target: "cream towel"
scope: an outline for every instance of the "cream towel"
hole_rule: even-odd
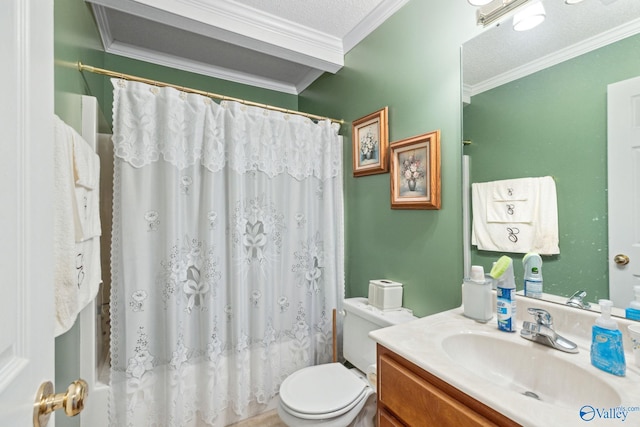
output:
[[[522,253],[535,252],[548,255],[559,253],[557,200],[555,183],[551,177],[542,177],[540,178],[525,178],[528,182],[527,187],[529,192],[529,196],[520,195],[515,197],[523,197],[532,202],[531,222],[489,222],[487,218],[487,209],[488,203],[493,203],[495,194],[493,182],[472,184],[472,210],[473,214],[472,243],[482,250],[503,252]]]
[[[55,285],[55,321],[54,332],[57,337],[72,327],[78,314],[96,296],[101,280],[101,273],[99,239],[100,232],[94,237],[84,238],[84,234],[77,195],[83,193],[78,191],[75,178],[74,145],[76,141],[86,143],[75,131],[56,116],[54,134],[54,255],[55,269],[54,273]],[[94,195],[97,199],[98,185],[94,184],[95,190],[84,190],[95,191]],[[95,232],[95,220],[92,228],[91,232]],[[98,218],[97,226],[101,227]],[[94,183],[98,178],[94,176]]]
[[[74,156],[74,167],[75,189],[77,206],[76,225],[76,242],[80,242],[101,235],[101,226],[99,212],[99,190],[100,160],[98,156],[85,140],[74,130],[70,128],[73,140]]]
[[[76,202],[75,198],[73,168],[73,140],[69,131],[69,127],[55,115],[54,142],[54,209],[53,214],[54,224],[53,228],[54,234],[54,286],[56,318],[55,325],[55,335],[57,336],[67,331],[73,324],[77,315],[78,299],[77,287],[75,279],[75,223],[74,219]]]

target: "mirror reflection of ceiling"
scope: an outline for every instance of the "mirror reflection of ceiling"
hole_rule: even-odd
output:
[[[574,5],[567,5],[561,0],[546,0],[544,4],[546,11],[546,19],[542,24],[532,30],[520,32],[513,30],[510,17],[464,44],[463,49],[463,77],[466,95],[471,96],[577,56],[605,45],[640,32],[640,0],[587,0]]]

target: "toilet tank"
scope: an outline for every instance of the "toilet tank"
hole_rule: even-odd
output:
[[[366,372],[368,366],[376,363],[376,343],[368,335],[371,331],[417,319],[409,309],[403,309],[383,311],[368,304],[367,298],[348,298],[343,301],[343,307],[345,314],[343,322],[343,352],[345,359],[361,371]]]

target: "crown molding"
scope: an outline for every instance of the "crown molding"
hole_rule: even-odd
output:
[[[113,38],[112,34],[110,30],[109,22],[107,13],[105,8],[96,4],[91,4],[95,19],[98,26],[98,30],[100,34],[103,50],[107,51],[108,46],[110,46],[113,42]]]
[[[390,17],[394,14],[408,2],[408,0],[387,0],[383,1],[343,38],[343,50],[345,54],[353,48],[377,28]]]
[[[299,82],[295,85],[297,94],[300,94],[324,73],[322,70],[315,69],[311,69],[306,75],[301,78]]]
[[[640,19],[637,19],[620,26],[548,55],[476,84],[468,87],[468,92],[469,96],[473,96],[550,67],[592,51],[636,34],[640,33]]]
[[[105,52],[244,84],[291,94],[299,94],[325,72],[335,73],[344,66],[344,53],[351,49],[409,1],[407,0],[383,0],[351,31],[343,39],[232,1],[218,0],[83,0],[92,6]],[[187,60],[178,56],[136,47],[134,42],[115,40],[116,34],[111,33],[109,10],[117,11],[245,48],[308,67],[312,70],[295,82],[284,82],[252,75],[247,73],[192,60]]]
[[[344,65],[344,55],[341,39],[331,35],[255,9],[241,6],[233,2],[204,0],[134,0],[134,2],[187,18],[204,24],[217,30],[217,38],[224,41],[326,71],[335,72]]]

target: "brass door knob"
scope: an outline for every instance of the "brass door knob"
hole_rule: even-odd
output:
[[[626,265],[630,262],[630,260],[628,256],[623,254],[618,254],[614,257],[614,261],[616,264],[621,266]]]
[[[58,409],[64,409],[65,414],[70,417],[76,415],[82,411],[88,394],[88,385],[84,380],[78,379],[69,385],[66,392],[55,394],[53,384],[48,381],[41,384],[35,399],[33,417],[33,427],[45,427],[48,423],[51,413]]]

